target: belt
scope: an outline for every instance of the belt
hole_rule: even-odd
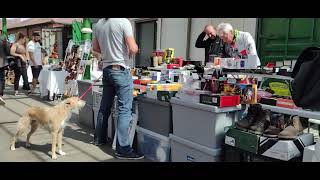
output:
[[[125,68],[123,66],[119,65],[109,65],[111,66],[107,66],[107,68],[115,70],[125,70]]]

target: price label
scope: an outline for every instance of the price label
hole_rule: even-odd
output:
[[[233,137],[225,136],[225,144],[232,146],[235,146],[235,139]]]
[[[217,99],[219,98],[213,97],[212,100],[213,103],[217,103]]]
[[[232,84],[234,84],[238,81],[234,78],[228,78],[227,83]]]
[[[199,78],[198,74],[196,73],[192,73],[192,77],[194,80],[198,80]]]

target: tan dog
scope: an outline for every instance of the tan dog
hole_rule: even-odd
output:
[[[5,81],[6,85],[13,85],[14,83],[15,78],[15,74],[13,70],[8,70],[5,72],[6,76]]]
[[[52,159],[57,159],[56,151],[56,147],[58,143],[58,153],[61,155],[66,155],[66,153],[62,151],[62,135],[65,124],[71,117],[73,109],[79,109],[84,108],[85,102],[81,100],[77,97],[72,97],[63,101],[57,105],[53,107],[47,107],[43,108],[39,107],[33,107],[28,110],[19,120],[18,124],[17,131],[12,140],[10,149],[15,151],[15,143],[18,136],[22,135],[29,126],[30,124],[31,129],[27,136],[26,147],[30,147],[30,139],[31,135],[35,132],[39,125],[47,129],[51,133],[52,137]]]

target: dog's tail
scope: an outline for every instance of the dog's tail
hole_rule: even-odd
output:
[[[21,133],[23,133],[25,129],[27,129],[29,126],[31,122],[31,120],[29,116],[22,116],[19,120],[17,126],[17,132],[22,131]]]

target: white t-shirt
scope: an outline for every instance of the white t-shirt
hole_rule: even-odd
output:
[[[257,53],[255,41],[254,40],[250,33],[246,32],[239,31],[239,35],[236,39],[236,47],[238,48],[239,52],[246,50],[248,55],[255,55],[257,58],[257,65],[259,66],[261,65],[260,60]]]
[[[123,66],[126,68],[130,68],[131,63],[129,59],[128,48],[126,43],[125,38],[129,36],[133,36],[133,30],[130,21],[126,18],[110,18],[106,21],[104,18],[99,20],[94,29],[93,34],[94,38],[98,40],[100,47],[104,64],[104,67],[111,65],[115,65],[115,64]]]
[[[33,66],[42,65],[42,60],[41,47],[39,43],[37,42],[30,41],[27,45],[27,48],[28,52],[32,52],[33,54],[34,60],[36,64],[35,65],[31,62],[33,61],[30,61],[30,65]]]

